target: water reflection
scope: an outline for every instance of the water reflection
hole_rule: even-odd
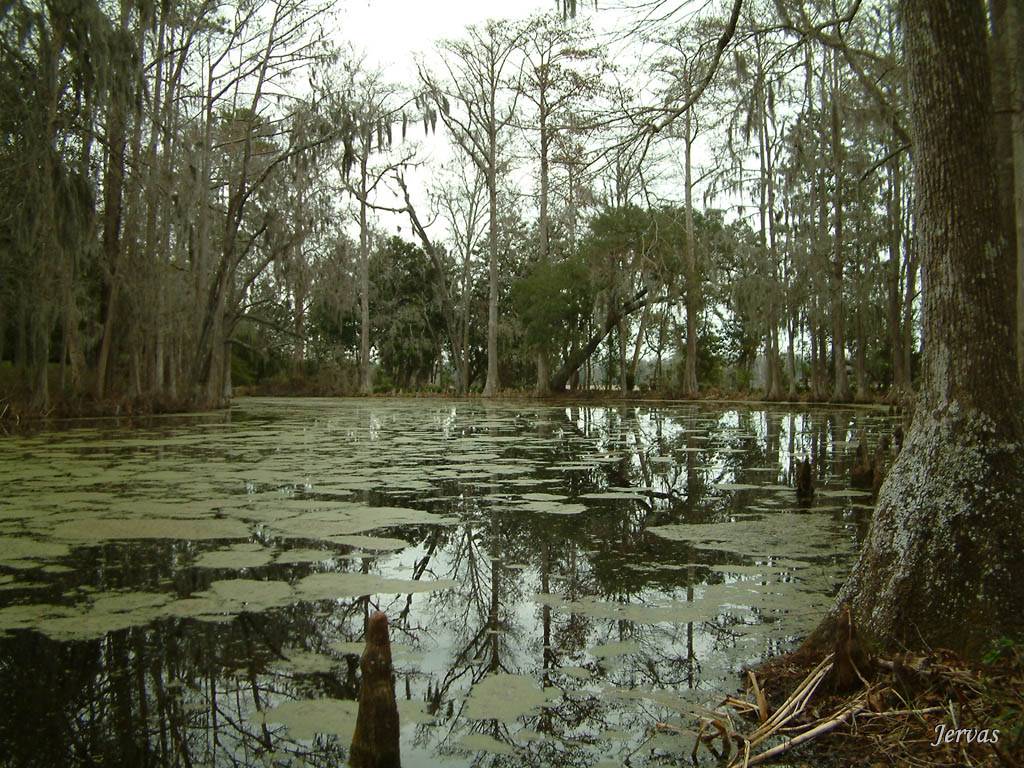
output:
[[[847,474],[861,430],[874,442],[892,430],[887,416],[872,410],[714,410],[695,406],[563,407],[474,403],[250,400],[236,407],[229,423],[174,423],[133,431],[93,428],[0,443],[0,484],[7,488],[0,524],[0,737],[6,765],[338,765],[345,757],[354,721],[362,632],[371,610],[385,610],[391,621],[405,765],[606,765],[672,762],[693,748],[687,736],[654,734],[657,721],[693,727],[693,713],[717,703],[743,664],[783,650],[812,626],[842,578],[870,516],[870,499],[848,491]],[[814,462],[819,492],[810,508],[798,505],[790,487],[795,460],[807,456]],[[311,590],[316,574],[333,574],[338,593]],[[188,530],[189,536],[168,541],[165,530]]]

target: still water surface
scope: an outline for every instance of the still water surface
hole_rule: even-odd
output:
[[[76,429],[0,440],[0,763],[11,766],[102,765],[157,766],[335,766],[344,760],[354,724],[364,621],[378,607],[391,618],[404,765],[597,766],[674,764],[692,748],[696,717],[738,686],[741,666],[790,648],[820,617],[848,569],[871,514],[871,498],[848,487],[847,475],[860,434],[873,443],[893,426],[881,411],[830,408],[797,411],[669,404],[560,406],[419,400],[321,400],[245,399],[224,416],[163,420],[149,427]],[[811,506],[799,505],[790,486],[792,457],[814,459],[818,492]],[[682,735],[654,732],[659,721],[685,729]]]

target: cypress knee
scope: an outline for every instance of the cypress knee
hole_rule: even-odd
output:
[[[796,494],[799,501],[808,502],[812,500],[815,492],[813,482],[812,464],[805,458],[796,466]]]
[[[353,768],[400,768],[399,719],[395,694],[391,652],[387,616],[378,610],[369,619],[366,636],[366,646],[361,659],[361,672],[362,676],[356,725],[350,750],[349,765]]]

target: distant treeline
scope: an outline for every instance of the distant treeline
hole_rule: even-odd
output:
[[[606,59],[584,19],[558,13],[481,25],[439,45],[438,66],[421,65],[415,83],[393,83],[321,31],[342,19],[316,0],[47,2],[7,4],[0,20],[0,397],[38,411],[132,401],[143,408],[216,407],[241,383],[277,392],[470,391],[652,388],[691,396],[708,387],[759,391],[767,398],[865,399],[910,388],[917,343],[918,268],[899,44],[893,10],[881,1],[843,21],[842,41],[816,22],[833,11],[810,2],[745,3],[732,18],[710,5],[697,23],[644,25],[637,44],[658,52],[643,64],[661,92],[653,106],[621,87],[622,66]],[[421,133],[446,135],[456,159],[426,174],[409,172],[422,158]],[[382,232],[384,214],[400,219],[405,237]]]

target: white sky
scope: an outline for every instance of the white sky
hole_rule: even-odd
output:
[[[458,37],[467,25],[482,22],[489,18],[523,18],[537,11],[555,10],[554,0],[349,0],[342,5],[341,23],[338,34],[366,51],[369,59],[399,79],[409,78],[415,73],[412,64],[414,52],[429,51],[437,40]]]
[[[480,23],[490,18],[522,19],[539,12],[558,13],[556,0],[340,0],[335,39],[365,53],[368,65],[383,70],[388,81],[412,85],[416,78],[415,59],[419,54],[429,62],[436,57],[436,43],[444,38],[459,38],[467,25]],[[637,16],[621,7],[632,0],[599,0],[596,13],[592,0],[577,0],[579,14],[587,18],[595,29],[606,34],[599,39],[612,43],[607,53],[625,72],[619,76],[629,78],[629,68],[645,67],[638,44],[614,34]],[[427,187],[439,164],[461,157],[461,153],[449,143],[439,120],[436,136],[425,137],[420,123],[410,125],[409,137],[421,145],[419,156],[424,166],[407,174],[414,203],[423,219],[428,218]],[[374,216],[380,229],[393,234],[399,227],[404,237],[414,239],[406,217],[381,212]],[[666,172],[671,178],[667,179],[669,194],[675,195],[682,178],[681,162],[666,165]],[[400,200],[383,190],[377,202],[384,205],[400,207]],[[514,175],[528,185],[535,169],[531,166],[519,169]],[[431,229],[433,238],[444,239],[443,226],[438,221]],[[707,153],[698,142],[695,160],[698,166]],[[699,192],[695,192],[695,202],[700,200]]]

